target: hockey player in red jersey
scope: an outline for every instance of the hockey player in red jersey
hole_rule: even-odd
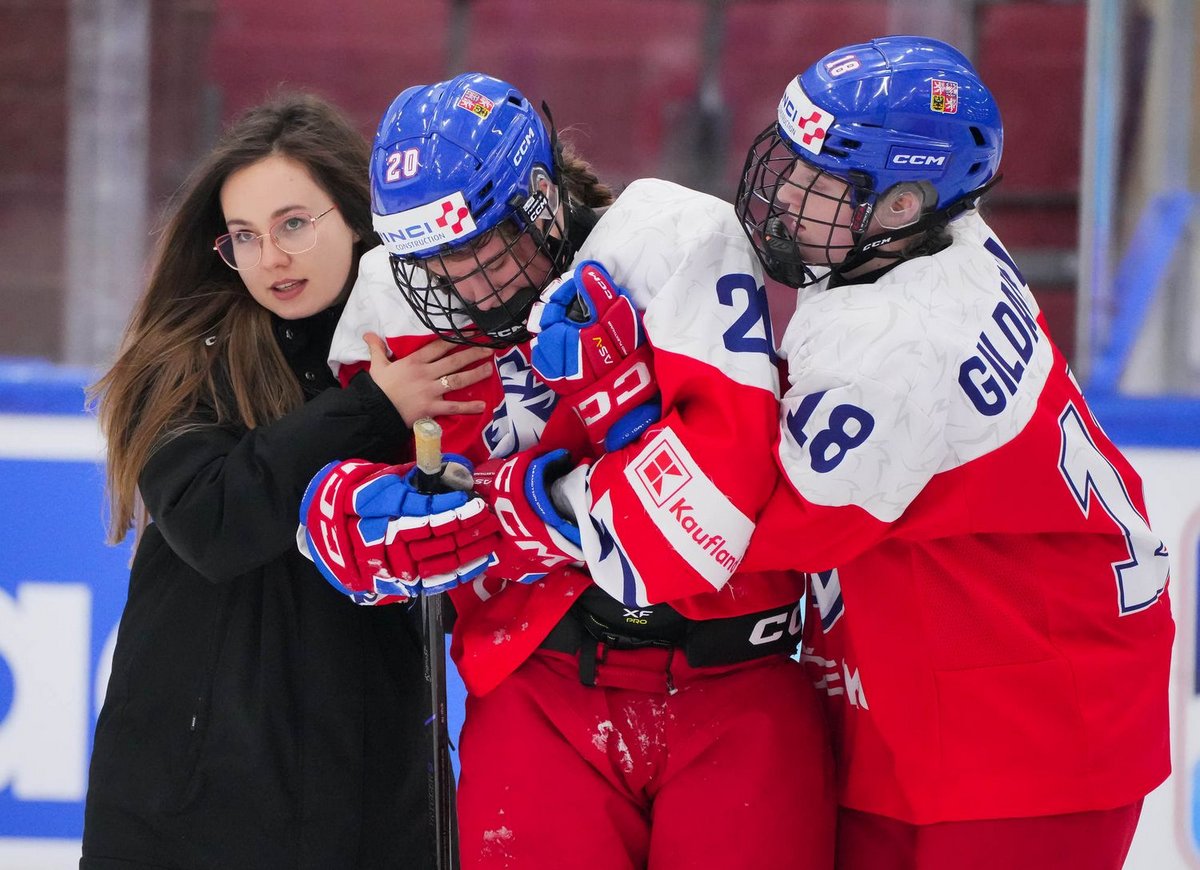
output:
[[[384,246],[365,257],[330,352],[341,377],[348,378],[371,360],[364,333],[382,334],[392,355],[403,356],[436,337],[495,348],[495,376],[451,397],[486,401],[487,415],[444,419],[444,448],[475,469],[476,488],[506,528],[499,564],[473,540],[462,505],[426,520],[405,469],[344,462],[313,481],[305,538],[323,573],[363,604],[448,590],[457,613],[451,650],[469,692],[461,744],[460,845],[464,867],[682,868],[687,867],[830,867],[833,848],[833,777],[825,727],[815,692],[794,660],[804,575],[788,570],[751,574],[739,569],[756,517],[777,484],[778,379],[760,267],[727,203],[660,180],[635,181],[615,201],[581,160],[564,153],[553,132],[515,87],[484,75],[469,74],[402,92],[380,122],[372,165],[373,212]],[[436,576],[425,576],[406,539],[415,530],[446,565]]]
[[[1140,479],[1095,421],[1019,270],[974,205],[997,178],[1003,129],[995,101],[961,52],[930,38],[890,37],[833,51],[787,85],[775,120],[751,146],[735,208],[768,274],[800,291],[784,340],[791,384],[783,399],[778,456],[785,479],[761,518],[743,567],[796,567],[813,572],[802,654],[831,712],[839,790],[838,867],[843,870],[1121,867],[1145,797],[1169,772],[1167,688],[1172,636],[1166,547],[1149,528]]]

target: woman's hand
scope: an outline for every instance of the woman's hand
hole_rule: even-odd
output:
[[[485,347],[466,348],[440,339],[432,341],[402,358],[390,360],[385,342],[375,333],[367,332],[363,337],[370,351],[369,375],[387,396],[409,426],[419,418],[484,413],[484,401],[452,401],[444,398],[445,394],[474,384],[494,373],[493,350]]]

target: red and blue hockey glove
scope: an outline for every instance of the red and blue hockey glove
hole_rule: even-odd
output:
[[[658,390],[653,378],[652,355],[639,314],[626,290],[616,285],[601,263],[585,260],[549,287],[529,316],[529,330],[536,333],[532,347],[532,365],[543,380],[570,404],[583,423],[595,449],[613,450],[632,442],[661,416]]]
[[[462,490],[426,495],[414,486],[415,465],[390,466],[353,460],[330,463],[312,479],[301,502],[299,538],[300,548],[333,586],[359,604],[384,604],[409,599],[421,593],[438,593],[470,580],[496,561],[495,552],[501,536],[499,524],[482,499]],[[464,458],[450,455],[449,460],[471,467]]]
[[[488,502],[506,533],[496,552],[499,563],[492,573],[504,578],[524,583],[536,582],[555,567],[584,561],[578,526],[555,508],[550,495],[550,487],[554,480],[570,471],[576,465],[566,450],[559,449],[539,456],[534,448],[506,458],[481,464],[474,472],[475,491]]]

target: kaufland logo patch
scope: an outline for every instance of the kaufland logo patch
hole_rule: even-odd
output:
[[[669,444],[664,442],[634,466],[635,472],[646,488],[655,504],[660,507],[688,483],[692,479],[692,475],[683,465]]]
[[[624,472],[645,511],[673,550],[715,589],[721,589],[737,569],[753,531],[753,524],[701,470],[682,442],[670,428],[663,428],[643,449]]]
[[[790,82],[780,102],[778,109],[778,120],[781,128],[790,140],[814,154],[820,154],[829,128],[835,121],[835,116],[814,105],[803,89],[798,77]]]
[[[945,80],[931,79],[931,109],[936,112],[950,114],[957,113],[959,97],[959,86],[957,82]]]
[[[374,227],[385,247],[390,253],[400,256],[410,255],[419,251],[425,251],[442,244],[450,243],[474,231],[477,227],[460,191],[417,208],[391,215],[374,215]]]

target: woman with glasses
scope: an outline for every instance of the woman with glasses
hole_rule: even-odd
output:
[[[402,360],[390,361],[377,338],[370,368],[339,389],[326,363],[331,337],[363,253],[376,244],[368,203],[368,145],[333,107],[311,96],[294,94],[251,110],[233,125],[193,173],[168,217],[149,279],[114,365],[93,388],[107,442],[112,541],[135,529],[138,540],[106,696],[95,730],[81,868],[339,868],[424,867],[432,852],[425,810],[424,720],[428,717],[418,637],[407,608],[355,608],[294,548],[298,510],[306,482],[326,463],[350,455],[390,460],[407,446],[412,421],[425,415],[479,414],[483,403],[445,401],[443,393],[474,383],[489,370],[474,365],[490,353],[436,342]]]

